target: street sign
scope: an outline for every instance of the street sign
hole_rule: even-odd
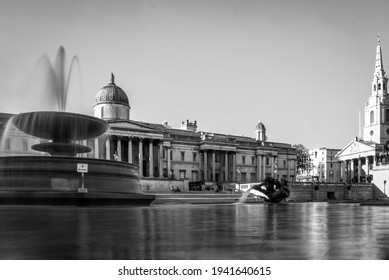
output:
[[[82,163],[77,163],[77,172],[82,173],[88,173],[88,164]]]

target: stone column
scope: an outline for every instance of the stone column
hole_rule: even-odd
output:
[[[171,178],[171,148],[169,145],[167,148],[167,172],[168,178]]]
[[[207,150],[204,150],[204,181],[208,181],[207,170],[208,166],[207,168]]]
[[[226,150],[225,155],[225,174],[224,178],[225,176],[224,181],[227,182],[228,182],[228,153]]]
[[[106,159],[109,160],[110,160],[111,157],[110,152],[110,137],[108,136],[106,140]]]
[[[260,181],[262,178],[261,169],[262,165],[261,167],[262,164],[261,159],[261,155],[257,154],[256,158],[257,160],[257,181]]]
[[[149,146],[149,177],[154,177],[154,170],[153,166],[154,162],[153,151],[153,139],[150,139]]]
[[[118,157],[118,161],[121,161],[122,160],[122,156],[121,143],[121,137],[118,137],[117,142],[117,147]]]
[[[129,137],[128,140],[128,161],[129,163],[133,163],[133,154],[132,141],[132,137]]]
[[[233,173],[233,177],[232,179],[234,183],[236,180],[236,153],[233,153],[233,160],[232,158],[233,166],[233,170],[232,175]]]
[[[358,172],[357,177],[358,175],[357,182],[360,183],[361,181],[361,167],[362,163],[361,158],[358,158]]]
[[[365,180],[366,183],[367,181],[367,177],[369,176],[370,174],[370,170],[369,166],[370,168],[369,160],[370,162],[370,158],[368,155],[365,159],[366,164],[367,168],[367,173],[366,171],[367,175],[367,176]]]
[[[94,155],[95,159],[99,159],[99,145],[98,138],[95,138],[94,141]]]
[[[263,155],[261,156],[262,160],[262,178],[261,178],[262,180],[265,179],[266,175],[266,156]]]
[[[142,177],[143,177],[143,138],[140,138],[139,141],[139,176]]]
[[[163,144],[162,139],[159,143],[159,156],[158,160],[159,172],[159,178],[163,178]]]
[[[215,174],[215,153],[216,153],[213,149],[212,154],[212,178],[213,180],[211,181],[216,181]]]
[[[289,182],[290,178],[290,167],[291,163],[290,165],[291,160],[287,158],[286,162],[287,166],[287,179]]]
[[[350,162],[350,180],[352,181],[354,178],[354,160],[353,158]]]
[[[341,173],[341,177],[342,181],[347,181],[345,178],[345,161],[341,161],[340,165]]]

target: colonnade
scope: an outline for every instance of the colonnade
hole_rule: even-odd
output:
[[[165,174],[164,173],[164,159],[163,154],[164,148],[162,139],[158,139],[139,137],[117,136],[110,135],[103,138],[96,138],[94,141],[94,158],[103,158],[109,160],[113,160],[122,161],[135,164],[139,166],[139,173],[140,177],[163,178]],[[170,170],[171,163],[170,157],[167,157],[167,170]],[[170,154],[170,147],[166,145],[166,152]]]
[[[88,156],[104,159],[121,161],[135,164],[139,166],[139,174],[141,178],[173,178],[173,168],[177,171],[182,169],[186,169],[200,172],[199,180],[204,181],[233,182],[241,181],[242,182],[255,180],[252,176],[254,172],[256,175],[255,181],[263,180],[268,176],[273,176],[277,174],[277,155],[266,153],[255,155],[255,163],[248,162],[244,163],[241,162],[237,163],[237,152],[229,150],[207,149],[201,149],[199,152],[202,157],[196,162],[197,167],[193,167],[193,162],[183,162],[178,160],[173,163],[181,166],[172,166],[173,159],[171,155],[172,149],[169,142],[164,142],[163,139],[132,136],[107,135],[93,140],[89,140],[88,145],[93,149],[94,153]],[[242,180],[237,177],[240,171],[252,175]],[[287,172],[287,178],[290,178],[291,171],[289,162],[288,161]],[[87,143],[81,143],[86,145]]]
[[[366,179],[370,174],[370,166],[371,164],[375,164],[374,161],[374,157],[372,156],[367,156],[365,157],[359,157],[355,159],[351,159],[347,160],[341,162],[341,178],[343,181],[361,183],[364,175]],[[367,166],[366,167],[366,171],[363,170],[363,165]]]
[[[237,178],[237,174],[244,170],[239,169],[241,167],[249,170],[251,164],[245,164],[237,165],[236,151],[232,151],[214,150],[209,149],[207,150],[201,150],[204,159],[200,161],[200,168],[203,172],[202,180],[207,181],[216,181],[216,174],[223,174],[224,176],[218,178],[220,181],[231,182],[241,181],[241,178]],[[265,179],[268,175],[273,176],[277,171],[277,167],[275,163],[277,162],[277,156],[271,155],[271,156],[264,154],[257,154],[256,157],[255,169],[256,177],[256,181],[260,181]],[[220,153],[220,159],[224,156],[224,161],[220,160],[220,163],[216,163],[216,153]],[[288,163],[287,173],[287,177],[289,178],[291,171]],[[269,166],[268,170],[267,171],[266,166]],[[270,161],[267,164],[267,159]]]

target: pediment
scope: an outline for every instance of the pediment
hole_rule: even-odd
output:
[[[126,136],[135,136],[139,137],[142,136],[147,137],[147,134],[148,135],[153,138],[157,137],[158,138],[163,137],[163,129],[159,129],[157,125],[153,126],[152,124],[148,124],[134,121],[121,121],[119,122],[111,122],[109,123],[110,127],[108,133],[109,134],[121,135]]]
[[[374,155],[375,153],[376,144],[372,142],[365,142],[357,140],[353,140],[343,149],[336,155],[339,159],[346,157],[356,157],[359,155],[365,155],[369,154]]]

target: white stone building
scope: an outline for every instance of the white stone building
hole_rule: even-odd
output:
[[[340,162],[336,156],[341,150],[339,149],[319,148],[309,150],[310,160],[312,167],[311,171],[311,175],[316,181],[323,182],[339,182],[341,178],[340,166]]]

